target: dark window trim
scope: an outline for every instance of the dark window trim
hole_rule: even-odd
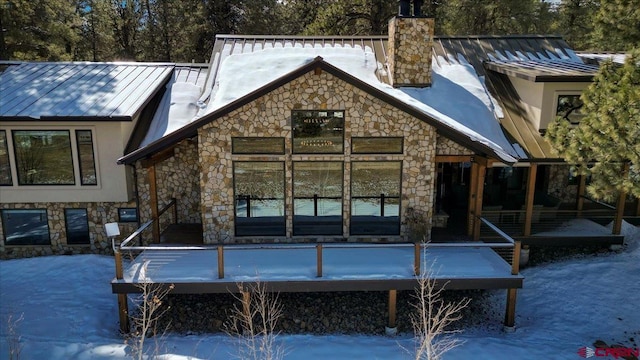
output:
[[[86,208],[64,208],[65,225],[66,237],[67,241],[67,245],[75,245],[86,246],[91,244],[90,234],[90,230],[88,220],[88,212]],[[86,242],[79,243],[75,242],[71,243],[70,241],[69,243],[69,233],[70,235],[69,226],[68,216],[67,211],[70,210],[84,210],[84,212],[86,220]]]
[[[20,171],[16,168],[18,185],[21,186],[76,186],[76,177],[73,157],[71,133],[70,129],[51,129],[47,130],[39,129],[11,129],[12,134],[12,138],[14,151],[14,161],[18,167],[17,155],[16,138],[15,133],[22,131],[32,132],[43,131],[54,131],[67,132],[69,140],[69,151],[71,162],[71,166],[73,182],[71,183],[44,184],[40,183],[34,184],[25,184],[20,182]]]
[[[95,156],[93,136],[93,132],[89,129],[76,129],[75,134],[76,138],[75,139],[76,145],[78,166],[80,174],[80,182],[82,186],[98,186],[98,177],[97,170],[95,164]],[[80,142],[78,138],[78,132],[84,131],[88,131],[91,138],[91,151],[93,163],[93,171],[95,175],[95,183],[85,183],[83,180],[84,174],[82,166],[82,162],[80,148]]]
[[[278,235],[265,235],[260,237],[277,237],[286,236],[286,230],[287,212],[286,208],[287,200],[287,184],[286,180],[287,166],[287,161],[269,160],[270,161],[252,160],[238,160],[232,162],[232,168],[233,180],[232,184],[233,188],[233,208],[234,230],[234,237],[255,237],[258,235],[237,235],[238,233],[237,228],[238,224],[237,217],[237,208],[236,206],[237,202],[236,200],[238,195],[236,193],[236,178],[235,174],[236,164],[241,163],[278,163],[282,164],[283,170],[283,189],[282,187],[283,198],[282,199],[284,204],[283,211],[283,215],[285,222],[283,229],[282,234]]]
[[[357,160],[351,161],[350,176],[350,199],[372,198],[373,197],[353,196],[353,175],[354,163],[372,163],[391,162],[400,163],[399,192],[397,196],[389,196],[384,198],[396,198],[399,200],[398,205],[398,218],[397,231],[393,234],[362,234],[353,232],[354,227],[352,226],[353,220],[353,210],[352,212],[353,201],[350,201],[349,236],[397,236],[401,235],[402,201],[402,195],[403,185],[402,187],[404,162],[403,160]]]
[[[9,153],[9,139],[7,135],[7,131],[5,130],[0,130],[0,133],[4,133],[4,140],[5,146],[4,150],[6,151],[6,157],[8,168],[8,178],[9,182],[7,183],[0,183],[0,186],[13,186],[13,180],[11,168],[11,157]]]
[[[345,134],[346,112],[344,109],[334,109],[336,110],[328,109],[295,109],[291,111],[291,153],[298,155],[335,155],[337,154],[344,155],[345,151],[345,145],[344,147],[345,138]],[[295,146],[295,137],[294,132],[295,126],[293,116],[293,114],[299,112],[341,112],[343,121],[342,139],[341,140],[342,150],[333,152],[302,152],[296,151]]]
[[[243,155],[281,155],[285,154],[285,137],[232,137],[232,143],[231,147],[232,149],[232,154]],[[275,152],[242,152],[236,151],[235,141],[238,139],[244,139],[251,140],[255,139],[264,140],[266,139],[279,140],[281,141],[281,151]]]
[[[364,155],[374,154],[372,155],[387,154],[394,154],[392,155],[404,154],[404,137],[400,136],[396,136],[386,137],[382,136],[384,137],[351,137],[351,153],[353,154]],[[399,152],[355,152],[353,147],[354,139],[400,139],[401,148]]]
[[[122,208],[118,208],[118,222],[125,223],[137,223],[139,220],[139,216],[138,209],[134,207],[120,207]],[[135,220],[123,220],[123,211],[127,211],[125,210],[130,210],[135,211]]]
[[[4,213],[7,211],[23,210],[40,211],[44,211],[47,227],[48,240],[49,240],[47,244],[10,244],[6,241],[8,237],[6,225],[2,223],[3,227],[4,237],[3,241],[6,247],[19,246],[21,247],[26,246],[30,247],[31,246],[46,246],[51,245],[51,234],[49,226],[48,217],[48,210],[45,208],[9,208],[5,209],[0,209],[0,223],[4,217]]]

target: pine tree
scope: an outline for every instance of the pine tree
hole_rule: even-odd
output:
[[[586,190],[597,199],[612,200],[621,190],[640,198],[640,132],[640,49],[635,49],[627,58],[624,65],[620,66],[608,61],[602,65],[593,82],[582,94],[584,117],[578,126],[572,127],[564,119],[557,119],[549,128],[546,135],[556,152],[575,168],[580,175],[591,175],[591,182]]]
[[[636,47],[640,44],[640,3],[636,0],[600,0],[600,6],[595,16],[594,31],[594,39],[599,49],[615,51],[626,50]]]
[[[581,50],[587,49],[591,47],[591,41],[594,19],[595,14],[598,8],[599,0],[562,0],[558,8],[559,16],[558,29],[565,39],[573,48]]]

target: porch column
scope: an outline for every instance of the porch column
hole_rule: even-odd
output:
[[[482,210],[483,194],[487,163],[487,158],[475,158],[478,162],[477,170],[476,189],[474,203],[475,203],[474,214],[474,227],[473,236],[475,241],[478,241],[480,237],[480,233],[481,221],[477,218],[481,216]]]
[[[537,164],[530,164],[527,184],[525,206],[525,217],[523,233],[524,236],[531,236],[531,227],[533,214],[533,210],[536,178],[537,172]]]
[[[121,333],[125,334],[129,333],[130,326],[128,314],[128,303],[127,294],[117,294],[118,309],[120,328]],[[123,272],[122,255],[119,250],[115,250],[115,255],[116,279],[121,280],[123,279]]]
[[[475,209],[475,202],[477,186],[478,170],[478,164],[475,162],[471,162],[471,173],[469,191],[468,209],[467,222],[467,236],[473,236],[474,232],[475,224],[475,219],[474,215]]]
[[[154,243],[159,243],[160,237],[160,232],[158,214],[158,209],[157,186],[156,177],[155,164],[151,164],[147,169],[148,175],[150,196],[151,216],[154,221],[152,225],[152,234]]]
[[[579,178],[579,182],[577,194],[576,205],[577,214],[579,218],[582,217],[582,212],[584,205],[584,197],[586,186],[586,176],[584,175],[580,175]]]
[[[388,328],[392,328],[390,329],[396,328],[397,324],[396,317],[397,313],[397,309],[396,305],[397,301],[397,291],[395,290],[389,290],[388,307]]]
[[[615,235],[620,235],[623,217],[626,203],[626,197],[627,193],[624,191],[620,191],[617,202],[612,234]],[[625,178],[628,176],[630,165],[628,162],[624,164],[622,171],[622,177]]]

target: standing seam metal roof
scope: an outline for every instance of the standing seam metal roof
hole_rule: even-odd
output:
[[[91,119],[114,120],[130,120],[138,114],[153,95],[170,78],[175,64],[131,63],[45,63],[30,62],[12,66],[0,74],[0,120],[58,120],[66,118],[73,120]]]

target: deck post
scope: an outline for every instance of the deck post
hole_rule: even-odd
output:
[[[397,290],[389,290],[388,307],[388,328],[392,329],[397,327],[397,320],[396,322],[397,316]]]
[[[322,244],[316,244],[317,260],[317,277],[322,277],[323,275],[323,248]]]
[[[241,287],[242,301],[243,313],[246,319],[250,319],[251,317],[251,310],[250,306],[251,300],[251,293],[248,291],[246,291],[242,288]]]
[[[128,305],[127,294],[118,294],[117,297],[118,305],[118,309],[120,328],[121,333],[125,334],[129,333],[130,326],[129,322],[128,313]],[[120,251],[116,249],[115,252],[115,257],[116,279],[121,281],[123,278],[123,274],[122,255]]]
[[[537,172],[537,164],[530,164],[526,191],[525,208],[525,217],[523,233],[524,236],[531,236],[531,228],[533,216],[533,207],[534,203],[535,187]]]
[[[414,245],[414,275],[416,276],[420,276],[421,274],[421,243],[419,242],[415,242]]]
[[[217,253],[218,273],[218,278],[223,280],[224,276],[224,252],[223,247],[224,246],[220,245],[217,248]]]
[[[511,288],[507,290],[506,307],[504,325],[506,331],[513,331],[515,328],[515,314],[517,294],[517,288]],[[521,248],[521,241],[515,241],[514,246],[512,260],[512,275],[517,275],[519,272],[520,252]]]
[[[152,219],[155,221],[152,225],[152,234],[154,243],[160,243],[160,233],[159,214],[157,192],[157,184],[156,177],[155,164],[151,164],[147,169],[149,182],[150,199],[151,213]]]
[[[620,235],[622,226],[622,222],[626,203],[626,198],[627,194],[626,191],[620,191],[618,197],[616,208],[616,212],[614,220],[612,234],[615,235]],[[626,179],[629,175],[630,165],[628,162],[624,164],[622,171],[622,177]]]
[[[576,203],[577,217],[580,218],[582,217],[582,211],[584,207],[584,196],[586,188],[586,178],[588,178],[584,175],[580,175],[579,180]]]
[[[475,195],[474,225],[473,237],[475,241],[480,241],[480,233],[481,223],[480,219],[482,211],[483,195],[486,172],[486,158],[485,161],[478,164],[477,173],[476,185],[477,189]]]
[[[474,232],[475,224],[475,202],[477,186],[478,165],[476,162],[472,162],[471,165],[469,193],[468,205],[467,226],[468,224],[467,233],[468,236],[473,236]]]

